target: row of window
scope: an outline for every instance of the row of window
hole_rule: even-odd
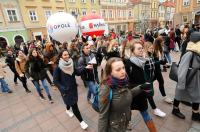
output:
[[[132,17],[133,15],[132,14],[132,10],[126,11],[128,10],[115,10],[117,11],[111,10],[107,10],[103,9],[99,12],[101,13],[101,17],[104,18],[121,18]]]
[[[79,0],[69,0],[67,1],[75,3],[75,2]],[[81,0],[81,3],[86,3],[88,1],[86,0]],[[95,3],[95,0],[90,0],[91,3]]]
[[[99,1],[103,2],[116,3],[126,3],[128,1],[126,0],[101,0]]]
[[[10,22],[14,22],[19,21],[19,17],[18,13],[16,9],[7,9],[6,12],[7,10],[7,15]],[[37,12],[34,10],[30,10],[28,11],[29,15],[30,21],[35,22],[33,21],[38,21],[38,19]],[[51,16],[52,12],[51,10],[46,10],[45,9],[44,14],[47,20],[50,16]],[[80,14],[80,12],[74,9],[69,9],[72,15],[76,15]],[[87,9],[83,8],[81,14],[83,15],[87,15]],[[92,10],[92,13],[96,13],[96,10]],[[62,12],[65,10],[60,10],[57,12]]]
[[[185,6],[189,6],[190,4],[190,0],[183,0],[183,5]],[[200,5],[200,0],[196,0],[198,5],[199,3]]]

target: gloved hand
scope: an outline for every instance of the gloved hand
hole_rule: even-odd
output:
[[[166,59],[162,59],[161,61],[160,59],[160,64],[163,65],[164,65],[168,62],[167,61]]]
[[[144,91],[144,92],[149,93],[152,91],[151,88],[151,83],[147,82],[138,86]]]

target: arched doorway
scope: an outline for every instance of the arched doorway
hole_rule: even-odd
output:
[[[16,35],[14,39],[16,44],[22,44],[20,43],[25,41],[24,40],[22,36],[18,35],[17,36]]]
[[[195,22],[196,24],[200,24],[200,11],[198,11],[195,15]]]
[[[0,37],[0,48],[3,50],[5,50],[7,46],[7,42],[5,38],[4,37]]]
[[[6,51],[7,43],[6,39],[4,37],[0,37],[0,57],[3,56],[5,56]]]

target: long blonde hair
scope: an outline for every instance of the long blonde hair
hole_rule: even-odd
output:
[[[113,39],[114,40],[111,40],[108,47],[107,52],[111,52],[112,49],[116,43],[119,44],[117,40]]]

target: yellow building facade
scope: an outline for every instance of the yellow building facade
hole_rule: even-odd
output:
[[[99,0],[65,0],[65,4],[67,9],[66,8],[67,12],[68,12],[72,14],[76,17],[78,21],[85,15],[93,13],[99,14],[100,16],[99,11],[100,9]]]
[[[180,25],[188,23],[192,24],[197,23],[199,23],[200,25],[200,0],[176,0],[176,9],[175,20],[175,24],[182,24]]]
[[[54,13],[59,12],[66,11],[65,2],[64,0],[18,0],[19,4],[22,14],[23,21],[28,33],[29,38],[31,39],[40,40],[44,39],[48,36],[46,28],[46,22],[49,16]]]
[[[23,21],[28,33],[30,39],[40,40],[44,39],[48,36],[46,26],[46,22],[49,16],[54,13],[59,12],[66,12],[70,13],[76,17],[78,21],[82,18],[82,16],[92,13],[100,14],[99,13],[99,1],[97,0],[18,0],[20,7],[21,11],[23,12],[22,15]]]

